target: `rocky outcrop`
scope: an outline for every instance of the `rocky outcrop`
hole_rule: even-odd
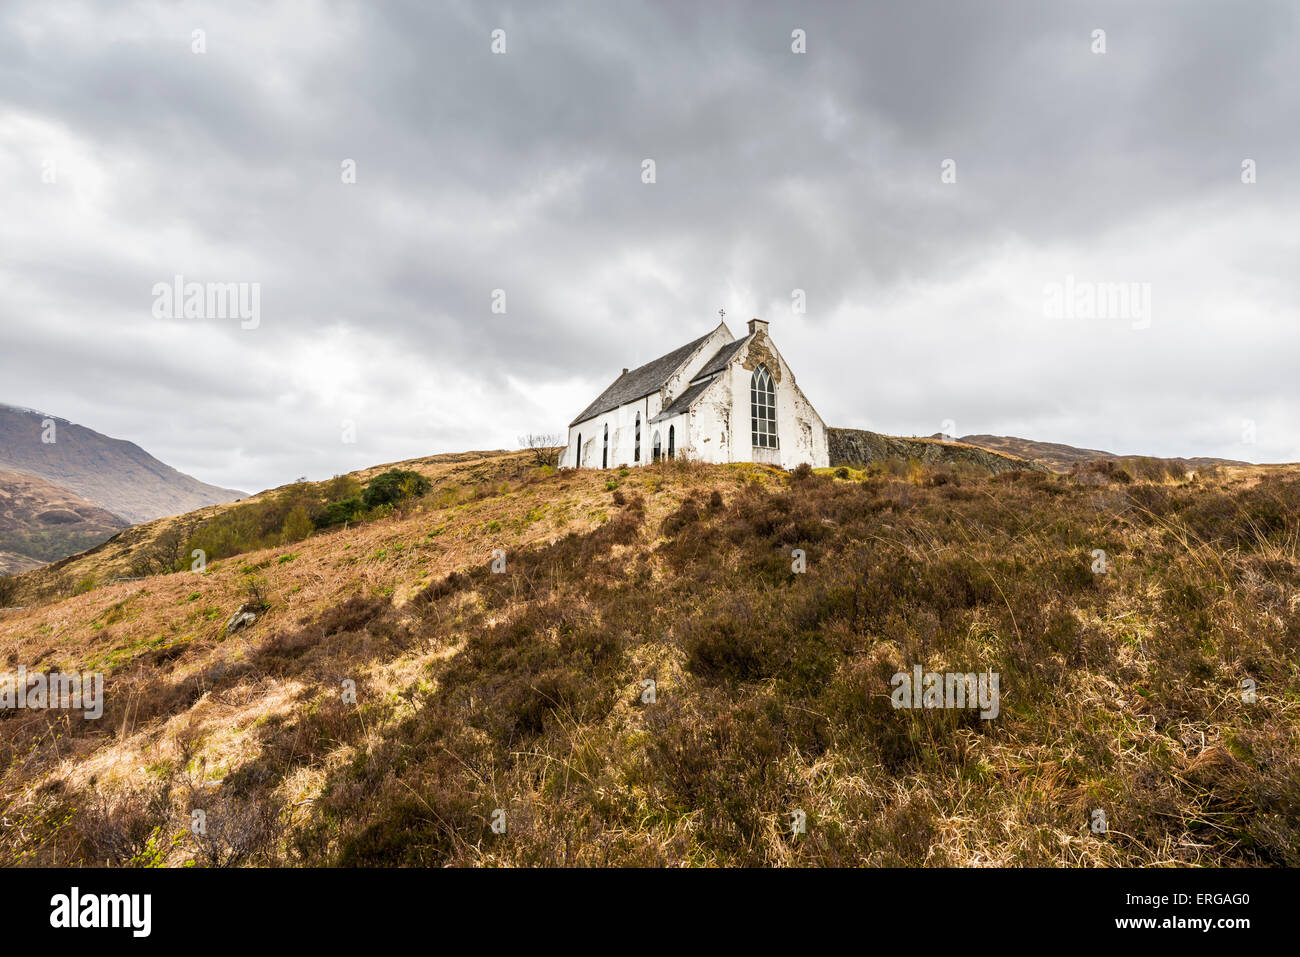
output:
[[[233,613],[224,628],[223,634],[227,636],[236,632],[247,626],[256,622],[257,618],[256,612],[249,610],[245,606]]]
[[[961,463],[985,469],[994,474],[1015,470],[1049,472],[1045,466],[1020,458],[961,443],[919,438],[904,438],[884,435],[864,430],[828,428],[829,459],[832,467],[861,465],[888,460],[917,461],[924,465]]]

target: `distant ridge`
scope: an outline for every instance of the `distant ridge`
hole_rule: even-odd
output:
[[[98,545],[129,525],[128,521],[66,489],[29,474],[0,470],[0,575],[14,575]]]
[[[927,438],[890,436],[864,430],[829,427],[827,431],[830,466],[857,465],[888,460],[915,461],[928,465],[945,463],[971,465],[996,474],[1006,471],[1047,471],[1046,466],[1002,450],[995,450],[941,436]]]
[[[962,436],[957,441],[1036,462],[1058,472],[1068,471],[1072,465],[1100,459],[1115,460],[1142,458],[1159,458],[1151,456],[1121,455],[1107,451],[1069,446],[1065,444],[1030,440],[1016,437],[981,434]],[[1215,465],[1246,465],[1251,464],[1243,461],[1209,457],[1196,457],[1188,458],[1176,457],[1165,460],[1182,463],[1188,467],[1201,467]]]
[[[60,417],[0,403],[0,469],[32,475],[71,492],[134,524],[244,497],[244,492],[208,485],[165,464],[129,441],[114,439]],[[42,442],[43,422],[48,419],[54,422],[56,442]]]

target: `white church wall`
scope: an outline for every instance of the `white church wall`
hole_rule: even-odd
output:
[[[735,461],[732,457],[733,443],[731,431],[731,423],[734,398],[730,370],[734,367],[729,365],[692,404],[688,420],[688,431],[690,438],[689,454],[702,462],[723,463]]]
[[[802,463],[806,462],[815,468],[829,467],[829,455],[827,433],[824,423],[798,387],[791,378],[789,387],[778,391],[777,402],[778,432],[781,449],[782,468],[791,469]]]
[[[777,424],[782,468],[791,469],[805,462],[816,468],[829,467],[829,456],[827,434],[825,424],[801,390],[788,366],[778,355],[782,370],[781,382],[776,388],[777,406]]]
[[[790,470],[805,461],[817,468],[829,465],[826,426],[795,381],[793,373],[766,333],[766,324],[759,324],[759,331],[693,403],[690,411],[651,425],[664,406],[689,386],[689,381],[722,346],[734,339],[724,324],[716,328],[661,391],[568,428],[568,444],[561,457],[561,466],[601,468],[605,426],[610,429],[608,467],[614,468],[653,462],[654,433],[659,431],[662,453],[667,456],[669,426],[674,427],[676,455],[713,463],[767,460]],[[750,398],[752,373],[759,363],[767,365],[775,381],[778,450],[753,449]],[[635,455],[636,413],[642,416],[640,460]],[[579,460],[576,445],[580,434],[583,447]]]
[[[608,468],[645,464],[650,461],[649,420],[660,411],[661,401],[659,395],[654,394],[599,415],[569,428],[567,443],[560,460],[560,467],[577,467],[600,468],[602,461],[604,428],[608,426],[610,430]],[[641,459],[636,460],[636,414],[641,414]],[[576,445],[580,435],[584,451],[580,459],[576,455]]]
[[[673,454],[674,458],[687,457],[693,457],[691,447],[691,421],[688,413],[682,413],[656,423],[652,428],[659,432],[661,440],[661,455],[666,459],[669,453],[670,437],[670,428],[673,447]]]
[[[569,429],[574,436],[574,444],[580,434],[582,445],[582,454],[577,460],[578,467],[593,468],[601,468],[604,455],[605,429],[609,428],[609,442],[608,467],[614,467],[619,463],[620,449],[619,444],[624,432],[620,408],[601,414]]]
[[[730,429],[731,461],[761,461],[766,450],[754,448],[752,440],[751,384],[754,369],[761,363],[767,366],[774,379],[778,443],[774,463],[789,470],[804,462],[816,467],[828,467],[829,458],[825,425],[798,385],[788,365],[767,336],[760,335],[743,349],[729,365],[726,373],[730,394]]]

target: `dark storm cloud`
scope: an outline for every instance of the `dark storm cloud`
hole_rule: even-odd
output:
[[[551,4],[60,5],[30,2],[0,11],[0,160],[3,401],[39,406],[137,442],[208,480],[248,489],[438,450],[511,444],[521,432],[561,428],[614,373],[704,332],[724,305],[735,329],[762,313],[821,413],[832,423],[929,434],[951,418],[961,431],[1010,432],[1125,450],[1275,459],[1300,454],[1297,402],[1286,370],[1297,349],[1295,255],[1300,87],[1295,81],[1296,15],[1288,4]],[[1151,283],[1152,327],[1044,319],[1043,286],[1070,274],[1091,281]],[[179,274],[193,280],[261,283],[262,324],[154,318],[150,288]],[[1258,420],[1258,446],[1240,445],[1242,419]],[[1258,160],[1260,183],[1241,185],[1240,162]],[[808,315],[790,313],[791,290],[807,291]],[[58,183],[41,183],[42,160],[59,159]],[[957,160],[957,184],[939,183],[943,159]],[[1089,52],[1092,29],[1106,29],[1107,53]],[[508,313],[490,312],[492,290],[506,290]],[[791,53],[793,29],[807,31],[807,54]],[[340,182],[343,160],[357,161],[357,184]],[[488,49],[495,28],[506,30],[506,55]],[[657,162],[657,183],[640,183],[645,158]],[[192,30],[206,30],[206,53],[190,52]],[[358,442],[341,442],[344,421],[356,423]]]

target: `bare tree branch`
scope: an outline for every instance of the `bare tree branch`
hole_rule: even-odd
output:
[[[560,453],[563,447],[561,437],[557,434],[534,434],[530,433],[518,439],[521,448],[529,450],[533,452],[536,464],[544,466],[548,465],[554,467],[558,465]]]

